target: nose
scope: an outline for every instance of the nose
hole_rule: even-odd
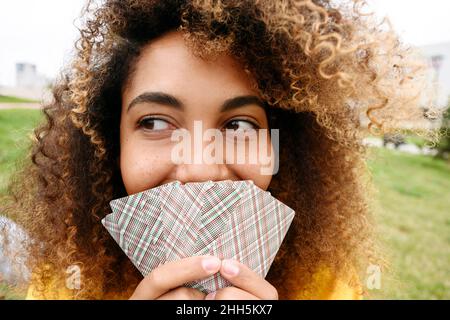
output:
[[[223,157],[224,153],[218,153],[216,157],[205,159],[210,153],[206,152],[209,147],[213,146],[214,153],[218,152],[219,148],[223,148],[222,144],[214,144],[210,145],[211,140],[205,139],[205,130],[216,130],[212,124],[204,123],[203,121],[195,120],[192,125],[184,132],[184,140],[190,143],[180,145],[184,155],[186,150],[191,152],[184,161],[176,162],[171,178],[178,180],[183,183],[194,182],[219,181],[224,180],[239,180],[228,165]],[[222,134],[219,131],[219,136]],[[216,132],[209,132],[210,134]]]

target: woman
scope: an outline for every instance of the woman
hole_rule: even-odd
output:
[[[108,0],[98,7],[90,0],[85,12],[86,19],[71,68],[64,72],[53,91],[54,102],[44,108],[46,122],[37,130],[30,163],[11,185],[12,202],[6,212],[25,228],[33,241],[28,243],[28,266],[33,272],[28,298],[149,299],[361,299],[365,269],[372,263],[379,264],[371,234],[372,223],[369,210],[370,190],[364,162],[366,151],[362,143],[361,114],[367,114],[369,131],[384,132],[403,119],[422,118],[412,80],[421,69],[409,63],[407,52],[397,45],[395,37],[374,24],[359,9],[360,0],[337,7],[326,0],[306,1]],[[238,180],[250,179],[296,211],[295,218],[266,278],[262,279],[244,265],[228,260],[238,275],[226,273],[226,263],[213,257],[192,257],[163,265],[144,279],[99,222],[109,211],[109,201],[175,180],[187,181]],[[279,128],[279,171],[273,176],[260,175],[257,165],[176,165],[170,161],[168,137],[173,130],[180,128],[192,130],[194,121],[199,119],[209,128],[226,129],[249,128],[258,129]],[[221,272],[234,286],[210,296],[182,287],[183,282]],[[74,265],[81,279],[80,286],[67,286],[68,272]],[[233,108],[222,110],[219,106],[236,97],[253,97]]]

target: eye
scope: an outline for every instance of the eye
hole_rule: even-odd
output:
[[[234,119],[230,121],[225,125],[225,129],[238,130],[238,129],[245,130],[253,129],[257,129],[259,128],[258,125],[257,125],[250,121],[241,119]]]
[[[141,120],[140,119],[138,126],[146,130],[153,131],[159,131],[170,130],[174,128],[174,126],[167,121],[163,119],[159,118],[148,117]]]

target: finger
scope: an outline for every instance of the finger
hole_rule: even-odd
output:
[[[209,256],[194,256],[178,260],[169,262],[155,269],[141,281],[130,299],[154,299],[172,289],[182,286],[184,283],[201,279],[206,278],[215,273],[217,273],[220,268],[221,262],[217,257]]]
[[[231,282],[233,285],[258,297],[265,300],[278,300],[278,293],[275,287],[255,272],[249,268],[245,265],[235,260],[226,259],[222,261],[222,265],[220,269],[220,272],[223,277]]]
[[[202,300],[205,298],[205,294],[202,292],[198,290],[192,288],[182,287],[178,287],[178,288],[171,290],[168,292],[157,298],[156,300]]]
[[[251,294],[241,289],[234,287],[225,287],[227,288],[220,289],[216,292],[208,294],[205,298],[205,300],[261,300],[256,296]]]

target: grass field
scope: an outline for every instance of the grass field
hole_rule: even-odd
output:
[[[12,170],[14,169],[15,161],[25,156],[27,146],[29,142],[28,136],[32,133],[32,129],[37,125],[42,118],[41,110],[13,109],[8,109],[4,110],[0,110],[0,196],[5,192],[6,184]]]
[[[33,103],[34,102],[39,102],[36,100],[28,99],[11,96],[8,96],[0,95],[0,103],[25,103],[29,102]]]
[[[450,165],[444,161],[425,156],[411,155],[384,149],[374,149],[377,158],[369,162],[375,184],[379,192],[378,197],[378,209],[376,213],[380,235],[389,254],[392,271],[379,292],[371,291],[375,298],[420,299],[450,299]]]
[[[379,191],[375,215],[378,222],[382,240],[390,256],[392,271],[389,275],[382,275],[381,289],[370,291],[371,297],[378,299],[450,299],[450,165],[443,161],[424,156],[409,155],[386,149],[372,149],[375,157],[369,164],[375,185]],[[14,167],[14,161],[25,155],[26,138],[41,117],[39,110],[0,110],[0,195],[5,192],[6,181]],[[10,290],[0,283],[0,297],[11,298],[21,298],[21,294]]]

